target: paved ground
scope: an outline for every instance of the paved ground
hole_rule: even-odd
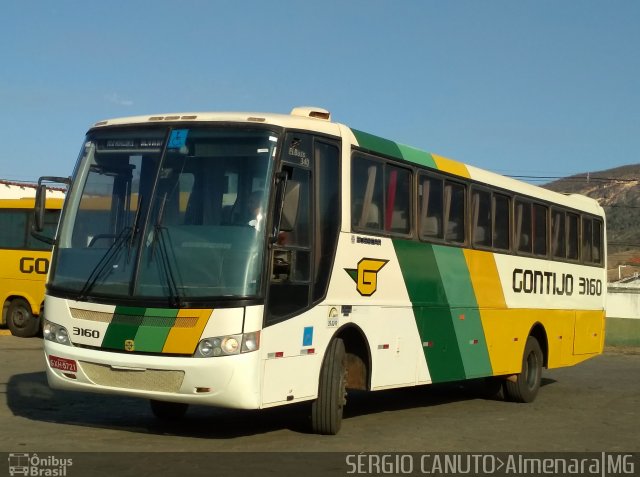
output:
[[[358,394],[350,397],[347,415],[338,436],[318,436],[308,433],[307,408],[301,405],[260,411],[232,411],[193,406],[181,423],[169,425],[155,421],[145,401],[110,396],[54,391],[47,387],[41,339],[22,339],[0,334],[0,391],[6,398],[0,402],[0,439],[4,452],[142,452],[315,451],[360,452],[481,452],[566,451],[621,452],[640,451],[640,348],[608,348],[604,355],[571,368],[545,371],[542,390],[533,404],[517,404],[480,398],[475,389],[466,389],[454,384]]]

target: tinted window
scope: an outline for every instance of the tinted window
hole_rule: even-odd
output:
[[[40,234],[53,239],[55,237],[61,210],[46,210],[44,216],[44,229]],[[51,250],[52,245],[42,241],[34,237],[29,233],[27,235],[27,248],[35,250]]]
[[[493,244],[494,248],[504,250],[510,249],[510,198],[500,194],[494,194],[493,198],[494,208],[494,221]]]
[[[516,200],[515,207],[516,234],[515,232],[517,251],[519,252],[528,253],[532,253],[532,244],[533,240],[532,233],[531,204],[520,200]]]
[[[489,191],[474,189],[472,192],[472,213],[473,235],[473,244],[487,247],[491,247],[492,243],[492,197]]]
[[[5,248],[24,248],[26,236],[28,211],[26,210],[11,210],[7,211],[0,211],[0,247]]]
[[[381,162],[368,159],[361,156],[355,156],[353,161],[352,176],[352,207],[351,205],[352,226],[357,229],[367,229],[375,231],[381,230],[382,226],[383,188],[383,165]]]
[[[445,240],[456,243],[464,243],[465,239],[465,217],[466,213],[465,206],[465,187],[463,184],[447,181],[445,181],[444,198],[445,234]]]
[[[354,229],[364,229],[374,232],[384,231],[389,233],[408,234],[410,230],[411,174],[409,170],[391,165],[370,157],[355,155],[353,161],[352,166],[352,225]]]
[[[601,264],[603,259],[603,252],[602,248],[603,238],[603,232],[602,221],[598,220],[593,220],[593,262],[596,263]]]
[[[534,240],[533,245],[533,254],[541,256],[547,256],[547,232],[548,228],[547,221],[547,207],[539,204],[533,204],[533,228],[534,232],[533,236]]]
[[[578,259],[579,254],[578,243],[579,245],[578,234],[578,229],[579,219],[578,215],[571,213],[567,213],[567,258],[572,259]]]
[[[583,217],[582,222],[582,260],[586,262],[592,262],[593,258],[592,241],[593,243],[593,234],[592,219]]]
[[[419,179],[418,191],[419,222],[419,235],[421,239],[444,239],[443,229],[443,179],[430,177],[422,174]]]
[[[565,229],[565,215],[563,211],[556,209],[552,209],[552,256],[559,258],[564,258],[566,246],[565,241],[566,232]]]
[[[410,215],[411,183],[411,174],[409,170],[397,167],[387,164],[385,167],[385,181],[386,195],[384,228],[386,232],[406,234],[410,233]]]

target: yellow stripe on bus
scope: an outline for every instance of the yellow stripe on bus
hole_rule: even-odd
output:
[[[493,372],[495,375],[519,373],[526,340],[534,323],[541,323],[547,335],[548,361],[548,368],[573,365],[601,352],[604,341],[604,311],[533,309],[507,309],[493,253],[474,250],[465,250],[464,252],[479,310]],[[582,330],[575,336],[575,329]]]
[[[431,154],[439,170],[460,176],[466,178],[471,178],[467,168],[464,164],[435,154]]]
[[[212,314],[213,310],[209,309],[185,309],[178,312],[175,324],[170,331],[162,351],[164,353],[170,353],[185,354],[194,352],[209,318]]]

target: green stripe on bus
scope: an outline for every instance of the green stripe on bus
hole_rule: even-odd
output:
[[[465,377],[468,378],[493,375],[490,360],[476,298],[463,250],[459,248],[442,246],[434,246],[436,260],[441,274],[447,300],[451,310],[451,316],[465,372]]]
[[[437,169],[436,163],[431,154],[419,150],[409,146],[398,144],[400,150],[404,159],[411,162],[427,167]]]
[[[450,247],[397,240],[393,242],[410,298],[412,302],[431,378],[435,382],[449,381],[491,375],[492,370],[477,303],[462,249]]]
[[[465,371],[447,298],[447,294],[441,276],[444,271],[440,270],[433,245],[410,241],[400,240],[394,240],[393,242],[408,293],[412,303],[430,375],[433,382],[460,380],[465,379]]]
[[[135,338],[135,351],[150,352],[161,353],[171,328],[174,326],[178,312],[178,309],[162,309],[150,308],[145,311],[142,323],[137,332]]]
[[[138,329],[142,323],[143,318],[146,308],[116,306],[113,318],[106,331],[102,344],[102,348],[116,349],[121,350],[125,349],[125,342],[128,340],[135,340]]]
[[[359,146],[364,149],[386,155],[394,158],[401,159],[431,168],[437,169],[437,165],[431,154],[409,146],[404,145],[367,133],[355,129],[351,129],[357,140]]]
[[[351,129],[357,140],[359,147],[395,158],[400,159],[404,159],[400,149],[396,143],[392,141],[367,133],[353,129]]]

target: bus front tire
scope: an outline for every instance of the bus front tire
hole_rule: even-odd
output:
[[[188,409],[189,405],[185,403],[167,402],[166,401],[150,400],[150,404],[151,410],[155,417],[164,421],[177,421],[184,417]]]
[[[543,361],[543,354],[537,339],[533,336],[529,336],[526,342],[523,356],[522,369],[520,373],[508,379],[504,383],[504,390],[506,399],[513,402],[528,403],[534,401],[539,390],[541,381]]]
[[[39,319],[33,315],[30,304],[24,298],[16,298],[11,301],[7,311],[7,325],[13,335],[20,337],[31,337],[36,335],[39,330]]]
[[[320,374],[318,397],[311,405],[311,423],[312,431],[317,434],[330,435],[337,434],[341,426],[344,405],[346,404],[346,354],[343,339],[336,338],[330,343],[323,362]]]

